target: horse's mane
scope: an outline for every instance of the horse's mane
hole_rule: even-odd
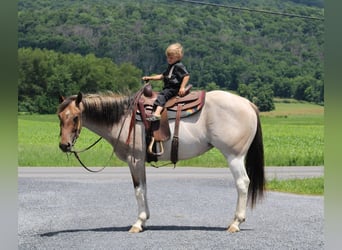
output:
[[[131,97],[122,95],[116,93],[110,92],[104,92],[106,93],[83,94],[82,99],[82,103],[84,108],[83,112],[87,120],[93,121],[97,123],[102,123],[110,125],[113,124],[118,123],[121,119],[126,113],[128,109],[132,99]],[[67,98],[59,107],[58,111],[61,111],[73,101],[77,99],[77,95],[74,95]]]
[[[84,108],[84,114],[86,117],[86,119],[94,121],[98,123],[104,123],[108,125],[118,123],[126,113],[131,101],[131,98],[127,96],[123,96],[112,92],[106,92],[108,93],[91,94],[87,94],[83,96],[82,101]]]

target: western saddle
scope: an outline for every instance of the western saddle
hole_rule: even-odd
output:
[[[152,115],[155,101],[159,93],[152,90],[150,83],[146,83],[141,93],[136,95],[136,99],[134,102],[134,109],[131,121],[130,132],[128,136],[127,143],[129,142],[131,131],[134,126],[136,121],[142,121],[144,125],[146,134],[146,145],[148,145],[146,155],[147,162],[158,161],[157,157],[162,155],[164,153],[163,142],[170,139],[170,134],[169,119],[175,119],[175,123],[174,134],[172,140],[171,157],[171,161],[174,165],[178,160],[178,145],[179,125],[181,118],[190,116],[200,111],[204,104],[205,98],[205,91],[194,91],[190,92],[192,86],[190,83],[187,87],[184,97],[176,96],[170,99],[166,104],[164,109],[161,114],[161,120],[149,122],[146,118]]]

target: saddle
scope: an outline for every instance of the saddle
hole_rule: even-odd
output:
[[[145,84],[143,92],[138,98],[136,112],[134,119],[142,121],[145,127],[147,148],[147,162],[154,161],[158,161],[157,157],[162,155],[164,153],[163,142],[170,139],[170,133],[169,120],[174,119],[175,121],[175,127],[172,141],[171,156],[171,161],[175,164],[178,160],[178,145],[179,125],[181,118],[187,117],[196,114],[203,107],[205,99],[205,91],[194,91],[190,92],[192,86],[190,83],[187,87],[184,97],[176,96],[170,99],[165,105],[165,107],[161,114],[161,120],[151,122],[146,120],[146,118],[152,115],[154,103],[158,95],[158,92],[152,91],[151,84]]]

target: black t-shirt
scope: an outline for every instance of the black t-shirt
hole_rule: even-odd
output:
[[[163,72],[164,88],[174,88],[179,89],[180,86],[184,77],[187,75],[189,75],[189,73],[183,63],[179,61],[174,64],[170,65],[169,64],[167,70]],[[172,70],[171,75],[170,76],[170,71]]]

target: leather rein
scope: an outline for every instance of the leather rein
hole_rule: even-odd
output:
[[[79,162],[87,171],[95,173],[100,172],[107,166],[103,166],[101,169],[97,170],[93,170],[87,167],[81,160],[78,154],[84,152],[88,150],[97,144],[102,138],[103,137],[99,137],[99,139],[97,139],[94,143],[82,150],[71,150],[70,153],[73,153],[75,157]]]

